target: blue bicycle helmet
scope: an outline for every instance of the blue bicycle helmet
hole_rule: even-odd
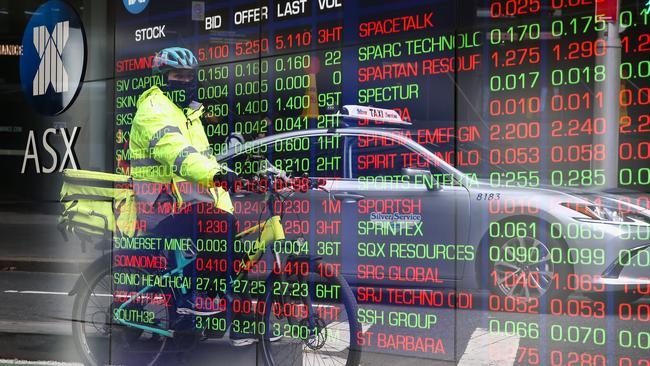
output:
[[[166,48],[157,53],[154,58],[152,70],[154,74],[162,74],[175,69],[187,69],[196,70],[198,67],[198,61],[191,51],[185,48],[179,47],[169,47],[171,48]]]

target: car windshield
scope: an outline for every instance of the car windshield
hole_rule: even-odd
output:
[[[402,168],[427,169],[433,173],[443,175],[454,184],[469,185],[474,181],[475,176],[465,174],[444,160],[454,157],[443,149],[443,145],[430,142],[436,139],[447,139],[442,135],[427,135],[417,130],[381,128],[351,127],[332,130],[317,129],[305,131],[278,134],[247,142],[243,145],[230,148],[216,158],[220,161],[228,161],[242,154],[253,155],[268,158],[271,151],[279,145],[285,146],[288,141],[305,138],[317,139],[326,136],[346,136],[346,151],[348,162],[354,162],[346,167],[345,177],[356,178],[360,176],[381,175],[402,175]],[[365,172],[361,172],[357,169],[360,159],[364,162],[361,166]],[[453,151],[453,144],[444,147]],[[277,154],[273,154],[273,161],[275,165]],[[327,175],[335,177],[342,175],[336,174]]]
[[[445,160],[454,156],[444,152],[440,144],[424,142],[428,140],[431,141],[431,136],[426,135],[419,130],[403,129],[372,129],[370,133],[365,128],[363,133],[357,136],[363,136],[356,145],[357,156],[352,159],[357,161],[361,156],[366,165],[370,165],[375,174],[401,174],[401,168],[422,169],[428,169],[434,174],[441,174],[451,177],[455,183],[469,184],[473,178],[465,174],[451,165]],[[346,128],[345,133],[356,132]],[[391,166],[391,157],[395,159]],[[450,149],[453,153],[453,143]],[[364,154],[359,154],[362,149]]]

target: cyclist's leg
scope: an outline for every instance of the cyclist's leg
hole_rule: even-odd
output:
[[[110,352],[114,359],[130,359],[136,363],[140,356],[146,357],[149,350],[149,339],[162,339],[163,337],[151,332],[141,335],[142,343],[134,340],[140,331],[137,325],[167,330],[175,327],[176,322],[179,317],[176,311],[178,304],[173,295],[178,291],[169,287],[160,288],[152,287],[136,298],[128,299],[124,296],[132,296],[142,290],[146,285],[144,278],[160,277],[175,267],[175,252],[165,250],[165,242],[175,239],[191,238],[193,227],[193,219],[187,214],[176,213],[165,208],[172,206],[173,201],[169,198],[159,200],[153,203],[146,203],[138,214],[142,229],[134,243],[154,243],[153,248],[131,249],[126,249],[113,253],[113,271],[136,275],[141,279],[140,284],[136,285],[132,283],[116,284],[111,285],[113,293],[119,293],[120,297],[114,297],[112,308],[122,307],[122,319],[137,326],[125,327],[113,321],[112,334],[123,333],[127,335],[124,339],[125,347],[112,347]],[[146,256],[153,260],[141,260]]]
[[[195,257],[195,251],[194,244],[195,240],[194,229],[196,218],[195,211],[190,209],[161,214],[160,222],[148,233],[148,236],[154,238],[159,242],[160,248],[160,254],[165,258],[167,266],[161,273],[172,271],[178,264],[176,258],[176,254],[181,254],[185,258],[191,259]],[[177,307],[186,307],[185,300],[191,300],[194,287],[186,288],[186,293],[184,296],[180,288],[175,291],[178,296],[174,305]],[[192,285],[195,283],[192,269],[194,265],[190,265],[184,269],[182,275],[192,278]],[[184,246],[188,246],[188,243],[192,243],[189,250],[184,250]],[[174,245],[178,246],[174,250]],[[176,308],[173,312],[176,313]]]

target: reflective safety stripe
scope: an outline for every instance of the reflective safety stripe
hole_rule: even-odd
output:
[[[115,198],[105,196],[89,194],[71,194],[62,198],[61,201],[65,202],[68,201],[86,200],[91,201],[95,201],[102,202],[100,201],[109,202],[113,202]]]
[[[210,203],[214,204],[215,200],[211,192],[210,188],[204,186],[200,186],[198,183],[187,181],[182,182],[177,182],[176,186],[178,190],[177,193],[180,196],[181,202],[193,204],[199,202]]]
[[[149,143],[149,149],[153,149],[156,145],[166,134],[171,133],[175,133],[182,134],[181,130],[177,127],[173,126],[165,126],[157,131],[152,137]]]
[[[160,165],[160,163],[156,160],[152,158],[141,158],[139,159],[133,159],[129,160],[131,167],[146,167]],[[202,155],[206,157],[210,157],[214,155],[212,155],[212,151],[208,149],[201,152]],[[197,152],[195,151],[191,151],[190,153]],[[181,154],[183,153],[182,151]]]
[[[160,163],[156,160],[152,158],[143,158],[141,159],[131,159],[130,161],[131,167],[143,167],[160,165]]]
[[[193,153],[197,153],[197,151],[194,147],[190,146],[187,146],[180,152],[175,160],[174,165],[177,168],[177,172],[180,172],[182,164],[187,157],[191,154]]]
[[[130,176],[128,181],[124,182],[106,180],[96,179],[91,179],[75,178],[64,176],[64,182],[71,184],[83,185],[85,186],[101,188],[114,188],[118,187],[122,189],[130,189],[130,186],[132,183]]]

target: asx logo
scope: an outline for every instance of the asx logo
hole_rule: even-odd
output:
[[[33,28],[33,33],[34,45],[41,59],[38,69],[33,81],[33,95],[44,95],[49,85],[52,85],[56,93],[68,92],[68,75],[61,58],[62,50],[64,49],[69,37],[69,21],[66,21],[57,23],[51,35],[45,26],[40,26]]]
[[[20,72],[22,88],[24,93],[34,110],[42,114],[51,116],[60,114],[73,104],[81,88],[86,64],[86,39],[81,20],[75,10],[61,0],[52,0],[40,6],[30,19],[23,36],[23,54],[20,60]]]
[[[133,14],[137,14],[141,12],[147,7],[149,0],[123,0],[124,5],[127,10],[128,11]]]
[[[79,164],[75,153],[74,146],[81,127],[74,127],[71,133],[67,128],[62,127],[57,129],[53,128],[49,128],[44,131],[41,139],[37,139],[37,132],[33,131],[29,131],[28,140],[25,150],[23,162],[21,170],[21,174],[25,174],[29,161],[33,161],[36,173],[53,173],[58,169],[60,173],[65,169],[69,162],[72,169],[78,169]],[[56,148],[60,143],[53,142],[48,138],[49,134],[58,137],[59,136],[65,150],[63,157]],[[42,153],[39,157],[39,151],[46,150],[50,159],[43,159]],[[42,149],[39,150],[37,141],[42,141]],[[45,160],[51,161],[50,167],[46,166]]]

